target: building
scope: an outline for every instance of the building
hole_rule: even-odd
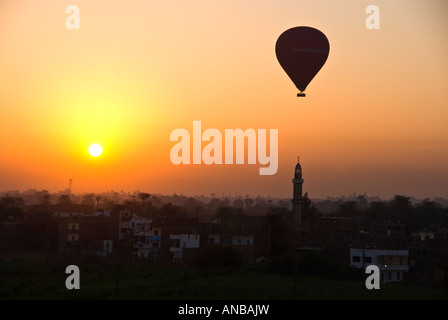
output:
[[[293,184],[293,197],[292,201],[293,207],[293,218],[295,223],[297,224],[301,224],[302,222],[302,207],[303,203],[302,190],[302,186],[304,181],[302,177],[302,169],[298,158],[298,161],[295,167],[294,176],[292,180]]]
[[[242,260],[243,264],[254,264],[257,260],[266,258],[270,256],[270,235],[271,231],[270,226],[265,216],[238,215],[233,217],[226,223],[217,226],[208,233],[208,246],[231,246],[234,250],[238,252]]]
[[[193,234],[170,234],[171,245],[170,246],[170,252],[172,255],[172,261],[175,263],[183,263],[185,251],[192,251],[184,249],[196,249],[200,248],[200,235],[196,233]]]
[[[409,253],[410,251],[410,272],[413,279],[425,283],[443,283],[448,276],[448,270],[445,275],[445,268],[447,264],[446,259],[448,256],[448,229],[444,228],[441,228],[437,230],[425,230],[411,233],[410,238]]]
[[[112,254],[114,245],[118,241],[116,229],[116,220],[112,218],[108,212],[82,213],[76,212],[58,212],[53,215],[58,221],[58,253],[67,255],[82,255],[89,254],[101,256],[106,256]]]
[[[152,230],[153,235],[150,236],[151,243],[150,254],[150,258],[153,262],[157,262],[159,257],[159,252],[161,248],[161,237],[162,231],[160,227],[154,227],[153,225]]]
[[[265,248],[265,252],[260,254],[258,249],[260,248],[260,243],[255,244],[255,237],[251,233],[239,234],[229,234],[224,233],[220,234],[209,234],[208,239],[208,246],[227,246],[231,247],[238,252],[243,264],[251,264],[255,263],[256,259],[263,258],[261,257],[267,258],[269,247]]]
[[[425,231],[421,231],[419,232],[415,232],[411,233],[411,240],[415,241],[413,242],[418,242],[430,240],[434,240],[435,236],[435,232]]]
[[[137,259],[150,259],[155,260],[154,249],[158,250],[159,246],[157,239],[154,234],[151,226],[152,220],[148,218],[139,216],[129,211],[124,210],[119,212],[119,231],[118,235],[120,244],[123,248],[128,248],[132,254],[132,258]],[[153,239],[157,244],[158,245],[153,246]]]
[[[305,246],[309,245],[307,234],[309,234],[309,226],[307,221],[306,224],[303,220],[303,200],[302,189],[304,180],[302,176],[302,168],[298,159],[298,160],[294,170],[294,175],[292,180],[293,186],[292,210],[292,215],[290,221],[288,233],[291,240],[291,249],[295,251]]]
[[[255,263],[257,259],[269,257],[270,247],[270,227],[265,216],[236,215],[219,222],[200,223],[195,219],[183,219],[170,224],[161,224],[158,233],[163,233],[160,238],[161,249],[159,254],[160,258],[159,261],[169,263],[181,263],[185,265],[195,265],[197,257],[206,247],[232,247],[241,257],[243,264],[250,264]]]
[[[385,283],[392,282],[400,282],[404,280],[409,270],[408,260],[409,252],[408,250],[389,250],[367,249],[350,249],[350,265],[355,267],[364,269],[369,265],[375,265],[379,267],[381,282]]]

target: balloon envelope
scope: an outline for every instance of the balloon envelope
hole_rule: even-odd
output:
[[[314,28],[301,26],[292,28],[287,30],[281,34],[276,43],[276,55],[280,64],[295,85],[301,92],[305,90],[308,85],[322,67],[326,61],[329,53],[329,43],[327,37],[320,31]]]

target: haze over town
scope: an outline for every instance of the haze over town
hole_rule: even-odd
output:
[[[290,196],[290,177],[298,155],[304,168],[305,189],[312,198],[336,197],[355,193],[391,198],[398,193],[418,198],[447,197],[448,165],[448,145],[446,84],[448,80],[447,1],[379,0],[374,3],[381,12],[381,29],[366,29],[366,3],[355,0],[343,1],[292,1],[260,2],[255,0],[226,2],[180,1],[161,2],[133,1],[132,7],[125,1],[77,1],[81,18],[79,30],[66,30],[66,4],[48,0],[34,1],[2,0],[0,6],[0,191],[33,189],[54,192],[67,188],[68,180],[72,177],[74,193],[100,193],[109,190],[143,190],[156,194],[182,193],[188,196],[229,193],[282,197]],[[170,133],[181,127],[192,133],[192,121],[201,121],[203,131],[212,127],[222,132],[226,129],[278,129],[278,170],[271,176],[259,176],[259,165],[175,165],[170,160],[170,151],[176,143],[170,140]],[[296,98],[297,90],[276,59],[275,42],[286,29],[301,25],[316,28],[325,34],[330,44],[329,56],[325,64],[308,87],[306,98]],[[91,144],[100,144],[103,150],[101,156],[93,157],[87,152]]]

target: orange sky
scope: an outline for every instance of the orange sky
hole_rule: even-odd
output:
[[[57,191],[67,188],[69,178],[73,178],[73,192],[130,191],[138,190],[154,193],[183,193],[187,195],[234,193],[288,197],[292,195],[292,174],[299,154],[304,172],[304,190],[315,198],[357,192],[390,197],[397,193],[417,197],[448,197],[448,100],[446,88],[448,81],[448,5],[445,0],[351,1],[263,1],[255,0],[207,1],[1,0],[0,5],[0,191],[35,188]],[[201,120],[203,129],[216,128],[223,134],[225,129],[279,129],[278,172],[271,176],[259,176],[259,165],[172,165],[169,152],[176,142],[170,142],[170,133],[176,128],[185,128],[192,134],[193,120]],[[301,25],[311,26],[324,32],[331,43],[328,61],[308,87],[306,98],[296,98],[297,90],[277,62],[274,49],[277,38],[284,30]],[[375,3],[380,9],[380,30],[367,30],[365,7]],[[80,30],[67,30],[65,8],[74,4],[80,8]],[[98,159],[88,155],[88,148],[93,142],[102,145],[104,152]]]

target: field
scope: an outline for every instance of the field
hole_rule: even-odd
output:
[[[0,261],[0,300],[69,300],[73,299],[94,300],[143,300],[343,300],[433,300],[444,299],[444,292],[442,288],[405,284],[381,284],[380,290],[367,290],[362,279],[358,281],[346,281],[317,277],[299,277],[269,272],[264,268],[247,267],[238,269],[195,269],[178,266],[164,266],[145,264],[118,264],[111,260],[95,260],[78,262],[80,270],[80,290],[68,290],[65,285],[65,280],[69,275],[65,273],[66,266],[73,263],[65,261],[26,261],[22,260]]]

